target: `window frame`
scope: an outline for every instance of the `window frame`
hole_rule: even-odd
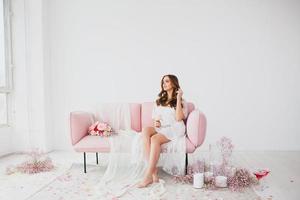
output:
[[[9,0],[0,0],[3,1],[3,8],[4,30],[4,48],[5,70],[5,76],[6,82],[4,87],[0,87],[0,93],[5,95],[6,97],[6,123],[4,124],[0,124],[0,128],[3,127],[10,127],[12,124],[12,103],[13,81],[13,67],[12,44],[11,23],[12,16],[11,5],[11,1]]]

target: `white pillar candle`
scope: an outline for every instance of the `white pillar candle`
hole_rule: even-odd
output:
[[[193,187],[196,188],[202,188],[204,183],[204,174],[202,173],[195,173],[193,176]]]
[[[218,187],[227,187],[227,177],[223,176],[216,176],[215,179],[215,185]]]
[[[213,177],[213,173],[208,171],[209,172],[205,172],[204,174],[205,180],[206,183],[211,181]]]

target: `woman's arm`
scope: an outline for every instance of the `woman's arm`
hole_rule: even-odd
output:
[[[181,104],[182,100],[181,102],[181,98],[179,99],[177,99],[176,112],[176,121],[180,121],[184,119],[184,115],[183,110]]]
[[[185,117],[182,106],[181,103],[182,105],[182,95],[183,93],[181,89],[179,89],[177,94],[177,98],[176,113],[176,121],[180,121],[184,119]]]

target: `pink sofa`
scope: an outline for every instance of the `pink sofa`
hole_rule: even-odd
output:
[[[76,152],[83,152],[84,156],[84,173],[86,173],[86,153],[91,152],[96,153],[96,162],[98,165],[98,152],[105,153],[110,151],[110,147],[109,145],[108,138],[104,138],[99,136],[88,136],[88,128],[95,120],[95,119],[92,113],[85,112],[81,111],[75,111],[70,113],[70,124],[71,140],[73,147]],[[185,121],[186,127],[186,144],[187,148],[186,157],[186,167],[188,163],[188,153],[192,153],[204,142],[206,130],[206,118],[204,114],[194,107],[193,103],[188,102],[188,116]],[[131,124],[131,128],[136,131],[141,132],[143,128],[149,126],[153,126],[151,116],[154,102],[146,102],[141,104],[137,103],[131,103],[130,106]]]

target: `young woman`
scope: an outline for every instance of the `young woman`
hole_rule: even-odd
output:
[[[161,91],[158,95],[158,98],[155,103],[152,114],[153,123],[153,127],[148,127],[144,128],[142,132],[143,136],[144,150],[144,156],[148,162],[148,166],[144,178],[138,185],[139,188],[145,187],[154,182],[158,182],[158,173],[157,164],[159,160],[162,145],[169,142],[178,137],[181,137],[185,135],[185,125],[183,121],[187,116],[187,106],[186,101],[182,98],[183,92],[180,88],[178,80],[176,76],[168,74],[162,77],[161,84]]]

